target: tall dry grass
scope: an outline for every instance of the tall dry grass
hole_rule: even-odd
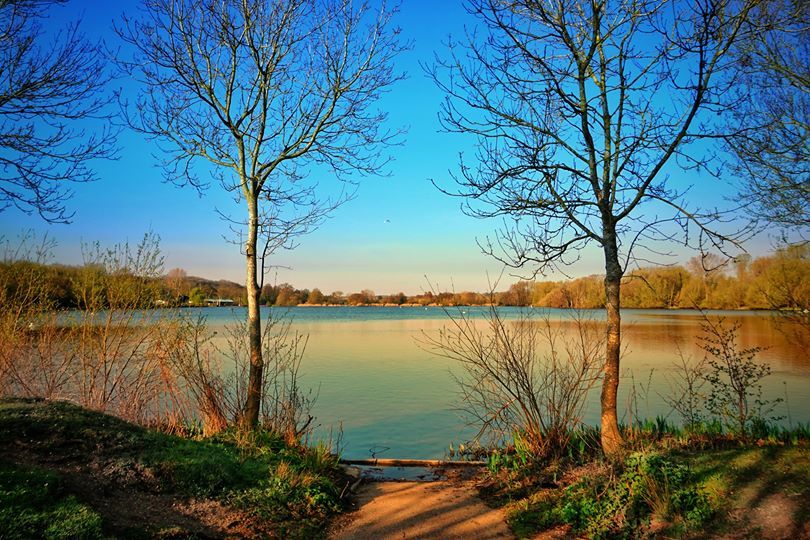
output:
[[[207,328],[204,315],[180,321],[168,355],[172,369],[199,410],[206,433],[216,432],[231,424],[240,423],[242,408],[246,400],[249,363],[248,329],[244,322],[235,322],[224,327],[221,337]],[[313,418],[311,411],[316,395],[299,386],[299,373],[308,337],[294,330],[291,319],[278,310],[273,310],[264,325],[262,342],[265,367],[260,423],[262,427],[283,436],[291,445],[308,435]]]
[[[238,421],[245,401],[248,366],[247,332],[244,324],[237,323],[224,328],[224,337],[206,326],[205,317],[191,315],[179,309],[154,308],[159,297],[163,263],[157,236],[148,233],[137,245],[119,244],[107,249],[96,243],[83,246],[84,264],[71,283],[78,309],[59,312],[54,305],[53,282],[47,274],[52,244],[24,234],[16,243],[5,242],[0,274],[0,396],[20,396],[67,400],[132,421],[176,431],[186,431],[192,426],[201,427],[205,434],[215,433]],[[290,319],[278,315],[266,322],[263,339],[266,370],[262,416],[263,426],[283,436],[290,443],[298,442],[309,432],[313,395],[299,388],[299,369],[308,338],[292,330]]]

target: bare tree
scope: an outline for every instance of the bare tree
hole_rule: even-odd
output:
[[[186,284],[187,272],[181,268],[173,268],[167,273],[165,278],[167,286],[173,295],[173,301],[178,302],[182,295],[189,290]]]
[[[689,204],[688,189],[671,176],[686,168],[709,174],[719,173],[701,141],[718,137],[715,117],[733,107],[726,92],[733,84],[729,50],[741,37],[754,1],[714,0],[687,2],[672,0],[514,1],[468,0],[468,10],[482,23],[461,42],[450,41],[450,56],[428,70],[447,96],[440,116],[445,130],[477,136],[477,152],[472,162],[463,156],[452,194],[466,198],[462,209],[479,218],[503,217],[505,225],[494,239],[482,242],[483,249],[514,268],[530,266],[534,273],[573,262],[584,247],[594,243],[604,252],[607,335],[601,402],[602,449],[614,455],[621,447],[616,404],[621,344],[620,292],[623,275],[631,262],[644,259],[643,248],[655,254],[653,241],[680,239],[693,246],[724,251],[742,238],[718,233],[726,217],[715,209],[703,210]]]
[[[144,84],[136,106],[140,114],[128,121],[136,129],[166,144],[166,179],[200,189],[207,187],[196,166],[207,162],[206,171],[247,208],[245,219],[228,218],[237,226],[246,259],[250,372],[243,421],[254,426],[259,418],[263,371],[259,299],[267,256],[317,225],[327,213],[346,199],[342,194],[328,199],[307,176],[313,164],[344,180],[346,173],[374,174],[388,161],[380,152],[381,144],[390,143],[397,134],[384,130],[385,113],[370,108],[379,96],[399,78],[391,64],[400,49],[397,30],[390,27],[392,12],[383,7],[373,14],[364,3],[357,7],[349,0],[306,1],[302,0],[145,0],[140,18],[125,19],[117,31],[137,52],[123,68]]]
[[[700,278],[705,281],[710,277],[721,273],[726,270],[725,266],[728,262],[728,259],[712,252],[703,252],[698,256],[694,256],[688,260],[686,266],[689,271]]]
[[[47,32],[41,24],[53,7],[64,4],[67,0],[0,0],[0,211],[13,206],[27,213],[35,212],[48,222],[68,222],[72,215],[64,205],[72,194],[66,183],[92,181],[97,177],[87,162],[97,158],[109,158],[114,156],[113,138],[116,132],[107,125],[89,132],[86,122],[88,118],[108,118],[104,111],[110,99],[102,93],[109,79],[105,58],[99,45],[90,42],[80,33],[78,23],[71,23],[57,33]]]
[[[755,31],[750,32],[751,38],[740,44],[737,51],[738,63],[744,70],[740,87],[740,105],[729,119],[733,124],[732,136],[728,138],[729,148],[737,158],[737,170],[744,180],[742,194],[752,213],[766,222],[806,235],[810,226],[810,6],[805,2],[786,0],[768,0],[757,8],[750,24]]]

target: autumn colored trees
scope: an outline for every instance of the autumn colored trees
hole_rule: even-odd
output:
[[[810,250],[806,244],[777,249],[773,254],[754,259],[749,263],[722,267],[707,273],[681,266],[644,268],[627,273],[622,290],[622,305],[627,308],[649,308],[754,309],[798,309],[803,301],[810,301],[810,288],[806,285],[810,280]],[[600,289],[602,276],[590,276],[566,282],[536,282],[533,286],[532,305],[555,308],[601,308],[605,298]]]
[[[731,263],[706,271],[695,259],[686,265],[640,268],[625,275],[622,291],[622,305],[627,308],[686,309],[781,309],[797,311],[810,304],[810,244],[797,244],[777,249],[771,254],[759,258],[742,257]],[[492,303],[499,306],[599,309],[604,307],[603,275],[593,275],[565,281],[518,281],[504,291],[488,293],[470,291],[452,292],[428,292],[412,295],[401,293],[379,295],[368,289],[347,295],[338,290],[325,295],[319,288],[299,289],[288,283],[264,286],[261,297],[262,304],[271,306],[322,305],[483,306]],[[242,285],[226,280],[215,281],[187,275],[184,269],[174,268],[162,278],[155,278],[151,300],[156,305],[202,305],[205,298],[230,298],[238,305],[245,305],[245,289]],[[12,276],[17,272],[21,275],[36,265],[42,282],[42,291],[58,309],[77,308],[81,293],[76,284],[93,276],[99,281],[106,270],[96,266],[74,267],[56,264],[50,265],[20,261],[12,263],[0,263],[0,269]],[[9,277],[8,286],[13,287],[14,280]]]

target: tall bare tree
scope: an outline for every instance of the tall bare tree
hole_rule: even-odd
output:
[[[391,62],[400,49],[397,30],[390,25],[391,12],[384,7],[374,12],[349,0],[144,0],[141,17],[124,19],[118,34],[135,49],[134,58],[123,67],[144,84],[136,106],[139,114],[128,119],[134,128],[165,143],[167,179],[204,190],[206,172],[245,206],[246,218],[229,220],[238,225],[246,261],[250,363],[249,381],[243,421],[253,426],[258,422],[264,366],[262,355],[259,301],[266,256],[313,227],[345,197],[328,198],[309,177],[310,166],[319,165],[332,176],[347,180],[345,173],[375,174],[386,161],[380,150],[397,134],[384,130],[386,113],[371,109],[375,100],[398,79]],[[196,166],[207,163],[204,172]]]
[[[189,291],[186,284],[187,272],[181,268],[174,268],[169,270],[165,278],[166,284],[173,296],[173,299],[176,303],[180,299],[184,292]]]
[[[484,249],[515,268],[530,266],[534,272],[572,262],[586,245],[596,244],[604,255],[607,331],[601,402],[602,449],[613,455],[622,447],[617,414],[621,342],[620,289],[628,265],[646,256],[642,248],[654,249],[651,241],[679,238],[692,245],[722,250],[740,239],[719,234],[725,215],[713,209],[703,210],[692,204],[682,180],[673,178],[686,168],[717,174],[712,156],[700,142],[720,135],[713,121],[732,107],[727,91],[733,84],[729,50],[742,36],[753,1],[711,0],[684,2],[677,0],[469,0],[466,7],[481,23],[460,41],[450,41],[450,56],[428,70],[447,96],[440,116],[446,130],[477,136],[477,152],[472,160],[462,156],[460,172],[453,175],[458,187],[444,190],[464,198],[463,208],[473,216],[504,218],[505,227],[493,238],[481,243]]]
[[[36,212],[48,222],[68,222],[72,215],[64,205],[71,195],[68,183],[94,180],[96,176],[88,162],[96,158],[108,158],[114,155],[114,131],[106,125],[88,132],[87,118],[106,118],[105,107],[110,101],[103,91],[109,79],[105,57],[99,45],[91,42],[80,32],[78,23],[72,23],[58,31],[44,29],[42,22],[58,5],[66,4],[68,0],[0,0],[0,211],[14,206],[26,213]]]

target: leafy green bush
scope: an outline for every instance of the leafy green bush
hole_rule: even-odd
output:
[[[562,518],[577,530],[595,537],[600,537],[619,534],[624,535],[641,528],[648,522],[651,515],[656,514],[662,517],[681,519],[691,525],[698,525],[710,517],[712,513],[708,498],[693,482],[688,468],[658,454],[635,453],[628,457],[619,476],[611,478],[589,478],[566,489],[561,510]]]
[[[287,461],[280,461],[270,472],[269,477],[261,480],[258,485],[238,492],[233,492],[228,499],[230,503],[260,518],[280,523],[295,523],[295,528],[281,530],[282,536],[291,536],[310,537],[322,529],[325,517],[340,511],[339,497],[340,493],[332,481],[307,469],[303,462],[293,464]]]
[[[510,516],[510,521],[517,531],[539,530],[557,524],[569,524],[575,532],[594,538],[632,537],[646,528],[653,515],[683,523],[688,527],[696,527],[710,518],[713,513],[709,498],[695,481],[687,467],[661,455],[653,453],[638,453],[630,455],[617,471],[589,475],[564,489],[527,502]]]
[[[629,459],[634,461],[627,470],[632,470],[635,466],[642,481],[642,495],[650,510],[655,513],[667,518],[676,518],[681,517],[691,524],[698,525],[710,517],[713,511],[710,505],[707,495],[694,483],[690,470],[685,465],[677,463],[658,454],[639,454]]]

